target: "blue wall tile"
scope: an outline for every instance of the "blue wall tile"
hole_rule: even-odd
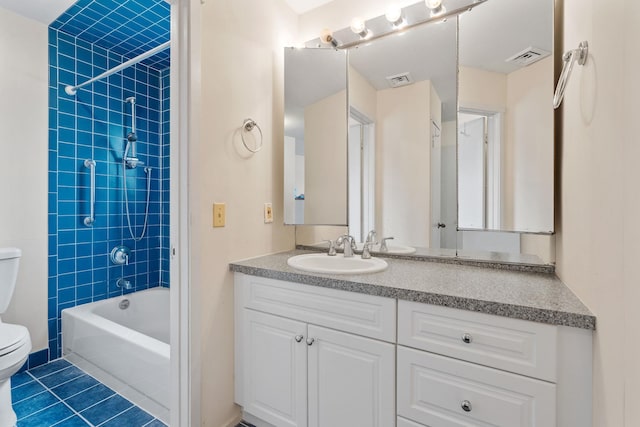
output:
[[[48,289],[49,349],[33,358],[38,362],[59,357],[61,345],[60,313],[63,308],[124,294],[115,282],[121,277],[131,280],[137,290],[169,285],[168,246],[169,215],[168,211],[169,129],[169,51],[78,90],[77,96],[69,96],[63,91],[66,84],[78,84],[170,39],[170,6],[163,0],[80,0],[50,26],[49,33],[49,274]],[[128,132],[131,128],[131,106],[123,100],[129,96],[136,96],[138,156],[153,169],[149,225],[145,238],[138,242],[131,239],[126,222],[121,162]],[[138,235],[142,230],[146,198],[146,176],[143,167],[126,170],[132,227]],[[96,160],[96,222],[91,229],[82,223],[89,210],[89,173],[82,162],[90,158]],[[130,266],[114,266],[109,259],[109,254],[114,245],[128,245],[132,251]]]

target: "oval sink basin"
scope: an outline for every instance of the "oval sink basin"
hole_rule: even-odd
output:
[[[391,244],[387,243],[388,251],[382,252],[380,250],[380,245],[378,244],[370,247],[370,252],[374,253],[387,254],[394,254],[398,255],[405,254],[412,254],[416,252],[416,248],[408,246],[403,245]],[[357,243],[357,251],[362,251],[364,244],[362,243]]]
[[[300,270],[309,272],[329,274],[359,274],[379,272],[385,270],[388,266],[386,261],[380,258],[362,259],[358,254],[351,257],[345,258],[343,254],[338,254],[335,256],[329,256],[325,253],[314,253],[312,254],[307,254],[290,257],[287,262],[290,267]]]

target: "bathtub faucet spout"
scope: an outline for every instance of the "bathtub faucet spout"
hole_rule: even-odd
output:
[[[123,278],[119,278],[116,283],[117,287],[122,288],[125,290],[130,290],[134,288],[134,286],[130,281]]]

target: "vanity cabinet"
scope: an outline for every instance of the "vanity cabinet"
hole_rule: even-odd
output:
[[[382,298],[320,288],[304,289],[311,291],[300,293],[300,285],[243,275],[236,275],[236,402],[243,406],[244,412],[272,426],[347,427],[359,426],[386,427],[394,425],[396,416],[395,405],[395,301]],[[388,337],[391,342],[382,341],[379,337]]]
[[[529,427],[591,427],[591,375],[592,331],[439,306],[235,273],[236,357],[236,402],[243,407],[246,419],[260,427],[300,426],[321,427],[445,427],[480,426]]]

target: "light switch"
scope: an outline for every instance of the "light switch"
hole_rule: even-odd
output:
[[[272,203],[265,203],[264,206],[264,222],[267,223],[273,223],[273,214]]]
[[[226,203],[214,203],[213,208],[213,227],[224,227],[226,222]]]

